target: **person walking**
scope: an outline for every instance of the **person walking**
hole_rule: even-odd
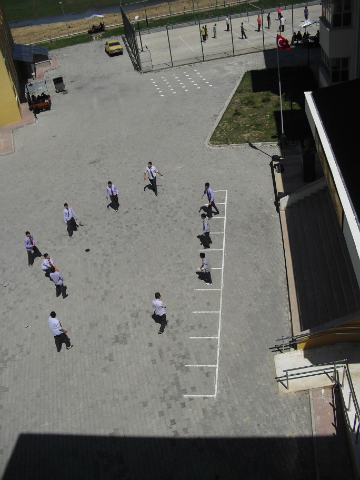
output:
[[[207,285],[211,285],[212,284],[211,271],[211,265],[209,260],[208,257],[205,256],[205,253],[201,252],[200,255],[201,260],[202,258],[202,264],[200,268],[198,270],[203,273],[205,274],[205,281]]]
[[[152,186],[154,192],[157,197],[157,193],[156,176],[158,172],[162,177],[163,175],[156,167],[152,165],[152,162],[148,162],[148,167],[145,169],[144,174],[144,180],[146,180],[146,173],[148,174],[148,178]]]
[[[308,7],[306,6],[304,10],[304,14],[305,20],[308,20]]]
[[[230,23],[230,21],[228,15],[227,15],[225,20],[226,22],[226,31],[229,31]]]
[[[277,10],[278,16],[278,20],[280,20],[281,16],[281,6],[279,5],[276,10]]]
[[[55,265],[54,264],[52,258],[47,254],[49,253],[44,253],[44,259],[41,266],[42,270],[45,272],[45,276],[49,278],[50,278],[50,276],[51,268],[54,267],[56,272],[56,270],[57,270]]]
[[[210,237],[210,227],[209,220],[204,212],[203,214],[202,212],[201,217],[203,221],[203,231],[201,235],[204,248],[210,248],[210,243],[211,245],[212,241]]]
[[[60,273],[55,267],[51,267],[50,270],[50,277],[53,282],[54,282],[56,289],[56,297],[60,296],[61,293],[63,298],[64,300],[68,295],[67,296],[66,291],[67,287],[64,284],[64,278]]]
[[[71,237],[73,236],[73,231],[77,231],[77,226],[76,222],[77,218],[75,212],[71,209],[73,208],[69,207],[67,203],[64,203],[64,207],[63,213],[64,221],[67,226],[67,230],[70,238]]]
[[[271,24],[271,20],[270,11],[267,16],[268,29],[270,29]]]
[[[208,31],[207,26],[206,24],[204,28],[205,30],[205,38],[207,41],[208,37]]]
[[[37,257],[41,257],[42,255],[38,248],[36,247],[34,238],[29,231],[25,231],[26,236],[24,240],[25,247],[27,251],[28,257],[28,266],[32,266],[34,262],[34,258]]]
[[[243,40],[244,36],[246,40],[247,37],[245,33],[246,29],[244,27],[243,22],[241,22],[241,37]]]
[[[213,38],[216,39],[217,37],[217,24],[215,23],[213,27]]]
[[[206,42],[206,34],[204,26],[202,26],[201,31],[202,38],[203,42]]]
[[[281,15],[280,21],[281,27],[280,31],[283,32],[284,32],[285,20],[286,19],[282,16]]]
[[[111,181],[108,181],[108,185],[106,188],[106,198],[107,200],[110,195],[111,203],[111,205],[115,212],[118,212],[119,205],[118,196],[118,190],[115,185],[113,185]]]
[[[261,24],[261,19],[260,15],[258,15],[257,22],[258,26],[258,30],[256,31],[260,32]]]
[[[208,200],[208,217],[211,218],[212,216],[212,207],[214,207],[216,211],[216,214],[219,214],[219,211],[215,203],[214,198],[214,193],[212,189],[211,190],[210,185],[207,181],[207,183],[205,183],[205,189],[203,195],[202,194],[201,199],[203,198],[205,194],[207,194]]]
[[[167,324],[166,316],[165,311],[166,305],[163,303],[161,295],[158,291],[155,294],[155,300],[152,301],[152,304],[155,310],[154,313],[155,316],[161,324],[158,334],[162,334],[164,331],[165,327]]]
[[[48,320],[48,322],[51,332],[53,335],[55,340],[55,344],[58,352],[61,352],[62,344],[65,343],[66,349],[70,350],[73,346],[70,341],[69,337],[66,335],[68,331],[63,328],[60,322],[56,317],[56,312],[52,311]]]

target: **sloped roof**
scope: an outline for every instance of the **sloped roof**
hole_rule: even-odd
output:
[[[48,49],[45,47],[35,45],[13,44],[13,51],[12,56],[14,60],[22,61],[27,62],[33,62],[33,55],[39,54],[48,56]]]

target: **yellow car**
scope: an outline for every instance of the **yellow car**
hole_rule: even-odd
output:
[[[111,41],[107,41],[105,45],[105,51],[109,56],[117,54],[123,54],[123,48],[118,40],[109,40]]]

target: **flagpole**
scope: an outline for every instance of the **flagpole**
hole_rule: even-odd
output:
[[[281,116],[281,129],[282,135],[284,135],[283,118],[282,100],[281,83],[280,73],[279,62],[279,56],[278,52],[279,48],[278,42],[278,38],[276,36],[276,40],[277,46],[276,44],[277,56],[278,75],[279,85],[280,102]]]

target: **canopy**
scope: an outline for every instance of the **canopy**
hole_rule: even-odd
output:
[[[94,14],[89,17],[85,19],[88,20],[89,20],[95,17],[99,17],[102,18],[105,16],[103,15]]]
[[[48,49],[45,47],[34,45],[14,44],[13,49],[12,56],[14,60],[22,61],[27,62],[33,62],[33,55],[44,55],[48,57]]]
[[[299,25],[299,27],[307,28],[307,27],[312,25],[316,23],[319,23],[319,20],[307,19],[309,20],[302,21]]]
[[[39,81],[31,82],[25,85],[28,92],[30,95],[34,93],[43,92],[45,91],[46,87],[46,82],[45,80],[41,80]]]

